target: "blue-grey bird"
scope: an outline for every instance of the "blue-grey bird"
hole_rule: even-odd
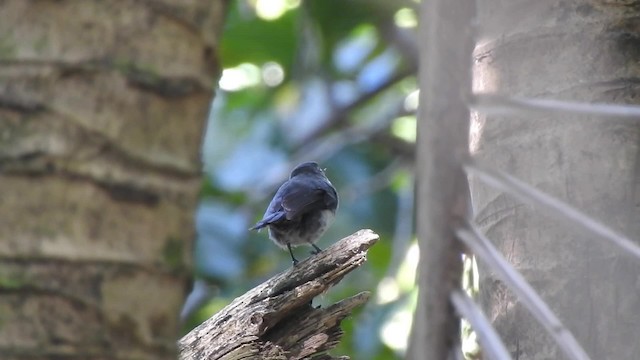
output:
[[[314,243],[321,237],[332,222],[338,207],[338,196],[336,190],[323,171],[316,162],[305,162],[295,167],[291,173],[289,179],[280,186],[269,205],[262,219],[249,230],[257,230],[268,226],[269,236],[278,246],[289,250],[294,266],[299,262],[292,253],[292,246],[309,245],[314,248],[313,254],[316,254],[322,250]]]

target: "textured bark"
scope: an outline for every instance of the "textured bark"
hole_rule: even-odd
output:
[[[155,359],[175,357],[176,315],[182,301],[193,230],[192,217],[200,184],[199,140],[212,96],[211,89],[218,71],[214,55],[223,15],[223,2],[198,0],[183,2],[129,0],[121,1],[77,0],[44,1],[26,0],[0,1],[0,353],[3,359],[74,358]]]
[[[541,1],[481,0],[480,7],[481,42],[476,51],[476,89],[483,91],[497,91],[502,94],[598,102],[636,104],[640,102],[637,79],[640,74],[638,46],[640,37],[637,8],[631,2],[548,0]],[[616,249],[589,236],[587,232],[569,228],[526,205],[474,181],[473,193],[478,223],[505,255],[538,291],[576,337],[593,359],[637,359],[640,348],[637,335],[640,330],[639,265]],[[575,206],[624,234],[637,238],[640,233],[640,124],[634,120],[560,114],[549,116],[479,118],[476,148],[479,158]],[[562,359],[558,349],[513,296],[493,275],[481,270],[482,301],[514,357],[521,359]]]
[[[222,360],[243,359],[313,359],[317,360],[350,359],[345,356],[333,357],[325,353],[337,345],[343,333],[339,324],[356,306],[364,304],[369,298],[369,292],[363,292],[323,309],[310,306],[313,298],[323,293],[365,262],[367,250],[378,240],[378,236],[370,230],[361,230],[341,240],[319,254],[311,257],[286,271],[277,275],[239,297],[212,317],[186,335],[179,342],[181,359],[218,359]]]

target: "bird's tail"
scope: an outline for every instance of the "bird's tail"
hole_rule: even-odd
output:
[[[261,222],[256,223],[253,227],[249,228],[250,231],[257,230],[259,230],[267,226],[268,226],[268,222],[267,224],[264,220],[259,221]]]
[[[287,218],[285,212],[283,212],[279,211],[264,217],[264,218],[254,225],[253,227],[249,228],[249,230],[259,230],[273,223],[279,222],[280,221]]]

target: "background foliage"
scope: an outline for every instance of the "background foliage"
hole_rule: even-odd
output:
[[[381,241],[370,251],[368,263],[319,300],[321,305],[332,303],[363,290],[373,291],[370,303],[352,318],[344,322],[345,338],[336,353],[349,354],[354,358],[381,359],[403,358],[416,296],[414,281],[417,258],[413,220],[413,151],[415,136],[417,98],[415,74],[416,62],[415,32],[417,3],[412,1],[312,0],[303,2],[290,0],[239,0],[231,3],[220,48],[220,58],[223,70],[204,141],[203,155],[207,177],[197,217],[198,237],[194,254],[197,280],[183,311],[185,332],[260,282],[291,265],[288,254],[268,241],[266,232],[252,233],[247,230],[262,214],[274,192],[295,164],[309,160],[319,161],[340,193],[340,206],[335,223],[319,243],[320,248],[361,228],[371,228],[381,236]],[[306,257],[309,249],[297,248],[298,258]]]

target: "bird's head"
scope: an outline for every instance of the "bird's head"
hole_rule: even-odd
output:
[[[314,174],[318,175],[325,176],[324,171],[319,167],[318,163],[314,162],[306,162],[301,164],[300,164],[293,169],[290,175],[290,179],[296,176],[301,175],[309,175]]]

